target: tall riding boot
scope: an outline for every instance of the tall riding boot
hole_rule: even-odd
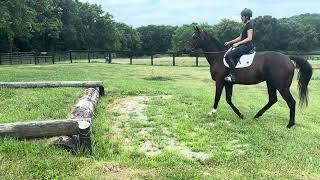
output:
[[[233,59],[231,57],[227,62],[229,66],[229,73],[227,77],[225,77],[225,81],[230,82],[235,82],[235,63]]]

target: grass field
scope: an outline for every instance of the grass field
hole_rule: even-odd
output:
[[[0,179],[136,179],[249,179],[320,179],[320,112],[319,108],[320,90],[320,71],[315,70],[310,86],[310,102],[307,108],[297,108],[296,125],[293,129],[285,129],[289,116],[289,111],[283,99],[278,95],[279,102],[272,107],[261,119],[256,120],[252,117],[266,104],[268,98],[265,83],[253,86],[235,86],[233,100],[235,104],[245,116],[244,120],[239,119],[229,107],[222,96],[217,115],[210,117],[206,115],[211,109],[214,93],[214,84],[210,78],[208,67],[182,67],[93,63],[11,66],[0,66],[0,81],[90,80],[102,80],[106,88],[106,95],[99,100],[95,120],[93,136],[95,156],[87,158],[80,154],[75,155],[50,146],[46,139],[25,141],[9,139],[0,139]],[[61,88],[63,89],[46,89],[24,90],[0,89],[0,123],[33,120],[66,118],[73,104],[81,93],[82,89]],[[297,81],[293,80],[292,91],[294,96],[298,102]],[[195,59],[185,60],[189,66],[193,65]]]

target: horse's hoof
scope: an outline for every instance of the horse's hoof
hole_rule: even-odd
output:
[[[288,129],[289,127],[289,129],[293,127],[295,124],[294,123],[292,124],[289,123],[287,126]]]
[[[242,114],[241,114],[238,116],[242,119],[244,119],[244,115]]]
[[[217,111],[218,110],[214,109],[208,113],[208,116],[211,116],[217,112]]]
[[[257,114],[257,115],[254,116],[255,119],[259,119],[261,116]]]

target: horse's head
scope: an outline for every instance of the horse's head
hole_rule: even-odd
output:
[[[198,26],[194,26],[195,30],[193,34],[192,33],[192,38],[189,42],[185,47],[184,51],[186,52],[190,52],[195,50],[196,49],[203,48],[204,43],[205,45],[205,41],[206,37],[205,39],[206,33],[202,30],[200,30]]]

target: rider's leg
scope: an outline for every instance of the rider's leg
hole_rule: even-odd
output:
[[[229,72],[227,77],[225,77],[225,81],[230,82],[234,82],[235,80],[235,69],[236,63],[234,57],[236,53],[237,55],[237,49],[233,49],[235,50],[230,51],[226,56],[225,58],[227,63],[228,63],[229,67]]]
[[[229,67],[229,72],[227,77],[225,77],[225,80],[229,82],[234,82],[235,80],[235,63],[234,59],[230,56],[227,55],[226,58],[226,62],[228,63]]]
[[[247,45],[242,45],[236,48],[229,52],[226,56],[226,62],[228,63],[229,67],[229,74],[225,79],[226,81],[231,82],[235,82],[236,79],[235,74],[235,67],[238,62],[237,60],[244,54],[249,52],[253,47],[252,43]]]

